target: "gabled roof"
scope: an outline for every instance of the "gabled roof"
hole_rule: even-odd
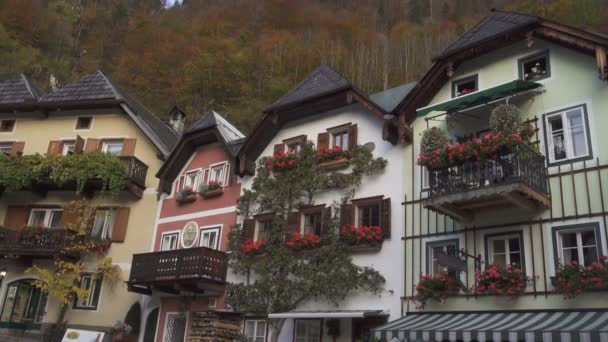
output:
[[[17,78],[0,81],[0,105],[15,104],[20,104],[36,102],[41,93],[25,74],[20,74]]]
[[[86,104],[94,105],[104,103],[113,103],[121,106],[134,121],[138,126],[159,149],[164,156],[168,155],[177,142],[178,136],[176,132],[138,101],[129,95],[113,82],[102,72],[98,70],[45,95],[40,98],[40,104],[46,106],[62,105],[62,108]]]
[[[320,96],[352,87],[351,82],[347,80],[341,75],[327,65],[323,64],[313,71],[284,95],[276,101],[269,107],[265,111],[273,110],[293,104],[299,103],[315,97]]]
[[[382,107],[385,111],[390,112],[396,107],[415,86],[417,82],[411,82],[405,84],[376,93],[370,95],[370,99]]]
[[[211,128],[216,128],[226,144],[233,147],[243,142],[245,137],[243,133],[241,132],[222,116],[213,110],[209,110],[202,118],[197,121],[187,130],[185,134],[190,134]],[[235,152],[232,156],[236,156]]]
[[[540,22],[540,18],[524,14],[492,10],[492,12],[471,29],[466,32],[463,36],[445,49],[437,58],[442,58],[463,50],[482,42],[508,33]]]

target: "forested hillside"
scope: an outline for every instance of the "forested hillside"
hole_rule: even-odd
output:
[[[250,129],[264,108],[320,63],[330,64],[366,91],[373,92],[416,79],[428,68],[431,58],[487,13],[493,7],[540,15],[575,26],[602,32],[608,31],[608,0],[368,0],[184,0],[168,7],[162,0],[0,0],[0,73],[7,76],[24,71],[42,88],[48,91],[51,74],[63,85],[85,73],[101,69],[158,114],[164,115],[172,104],[178,104],[191,114],[190,121],[209,107],[219,111],[245,131]]]

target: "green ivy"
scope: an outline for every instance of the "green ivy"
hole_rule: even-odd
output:
[[[76,154],[64,156],[44,156],[39,154],[20,156],[14,156],[0,155],[0,167],[3,171],[0,175],[0,187],[10,191],[15,191],[29,188],[44,180],[48,180],[60,186],[70,183],[76,184],[76,193],[81,194],[87,181],[93,179],[98,179],[103,182],[102,189],[108,191],[113,194],[117,194],[124,186],[124,168],[119,158],[105,153],[96,152],[92,153]]]

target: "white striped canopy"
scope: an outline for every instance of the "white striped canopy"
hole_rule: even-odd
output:
[[[400,319],[396,320],[374,330],[373,335],[380,341],[405,341],[409,342],[418,341],[495,341],[499,342],[504,341],[515,342],[519,341],[534,342],[538,341],[547,342],[608,342],[608,311],[532,311],[528,312],[519,311],[515,312],[482,312],[468,313],[464,312],[426,313],[412,313]]]

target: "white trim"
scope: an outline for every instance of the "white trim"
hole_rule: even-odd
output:
[[[87,312],[94,312],[96,313],[100,311],[101,303],[102,303],[103,287],[104,282],[103,280],[103,276],[101,277],[99,295],[98,299],[97,304],[94,310],[92,309],[87,309],[83,307],[75,307],[73,303],[70,308],[72,311]],[[76,303],[78,303],[78,298],[76,298]]]
[[[204,230],[217,230],[216,250],[220,250],[221,242],[221,236],[223,229],[223,224],[219,224],[215,225],[201,226],[199,228],[199,232],[198,239],[199,237],[198,246],[201,247],[202,240],[202,235]]]
[[[181,233],[178,240],[182,248],[187,249],[195,246],[200,235],[200,228],[198,223],[194,221],[189,221],[183,225],[182,230],[181,228]],[[190,245],[186,245],[183,240],[184,234],[183,235],[184,229],[188,226],[193,224],[196,228],[196,235],[194,239]]]
[[[188,167],[189,167],[197,153],[195,152],[196,153],[192,153],[188,160],[180,170],[172,184],[172,191],[167,198],[173,198],[177,192],[182,189],[178,189],[179,187],[179,183],[180,179],[185,173]]]
[[[150,252],[153,252],[157,238],[159,221],[160,215],[164,201],[167,197],[167,195],[166,194],[161,192],[160,200],[158,205],[157,206],[155,222],[155,224],[151,241]]]
[[[557,163],[567,161],[574,159],[589,157],[591,153],[591,146],[588,145],[591,141],[590,132],[590,127],[588,127],[588,114],[586,109],[586,105],[582,104],[574,107],[565,107],[563,110],[544,115],[544,124],[547,129],[544,136],[547,146],[548,158],[550,163]],[[586,150],[585,154],[578,156],[574,155],[572,136],[572,131],[567,114],[574,111],[579,111],[582,123],[582,129]],[[564,149],[566,153],[566,157],[557,161],[554,154],[553,133],[549,120],[554,117],[559,117],[562,122],[562,126],[561,133],[563,137]]]
[[[5,121],[14,120],[14,123],[12,131],[5,131],[7,132],[0,131],[0,134],[14,134],[16,130],[17,123],[17,119],[15,118],[2,118],[4,119],[0,119],[0,125],[2,121]]]
[[[186,316],[186,320],[184,328],[184,339],[186,338],[188,329],[189,317],[189,312],[177,312],[173,311],[169,312],[169,311],[165,313],[165,320],[163,330],[163,336],[162,341],[165,341],[166,337],[168,318],[171,315],[178,315],[185,314]],[[159,319],[160,317],[160,308],[159,310]],[[158,323],[157,326],[158,328]]]
[[[191,220],[199,218],[207,217],[216,215],[225,214],[236,212],[236,206],[232,206],[228,207],[225,207],[217,209],[202,211],[194,213],[181,215],[166,217],[157,220],[158,224],[161,224],[182,221]]]
[[[447,240],[451,240],[458,239],[458,250],[463,249],[464,247],[465,236],[464,232],[454,232],[456,233],[446,235],[423,238],[421,242],[422,244],[422,252],[421,250],[422,257],[422,261],[419,266],[419,274],[426,274],[431,272],[427,272],[427,244],[429,243],[442,241]],[[466,272],[461,272],[460,277],[461,281],[465,281]]]
[[[51,229],[57,229],[66,228],[64,227],[50,227],[50,223],[51,215],[52,212],[61,212],[62,217],[63,216],[64,210],[63,208],[47,208],[33,207],[32,209],[31,207],[29,214],[27,224],[31,226],[35,224],[32,223],[33,215],[34,211],[40,211],[44,212],[44,217],[42,227],[48,228]]]
[[[173,230],[171,231],[162,232],[161,234],[161,238],[159,243],[159,247],[158,249],[159,251],[163,251],[162,246],[163,248],[163,243],[165,235],[172,235],[177,234],[176,246],[175,250],[177,250],[180,245],[181,231],[182,230]]]
[[[85,132],[92,131],[93,129],[93,125],[95,120],[93,115],[81,115],[76,117],[76,120],[74,124],[74,128],[73,131],[76,132]],[[91,120],[90,127],[86,129],[80,129],[76,128],[78,123],[78,120],[81,118],[91,118]]]

